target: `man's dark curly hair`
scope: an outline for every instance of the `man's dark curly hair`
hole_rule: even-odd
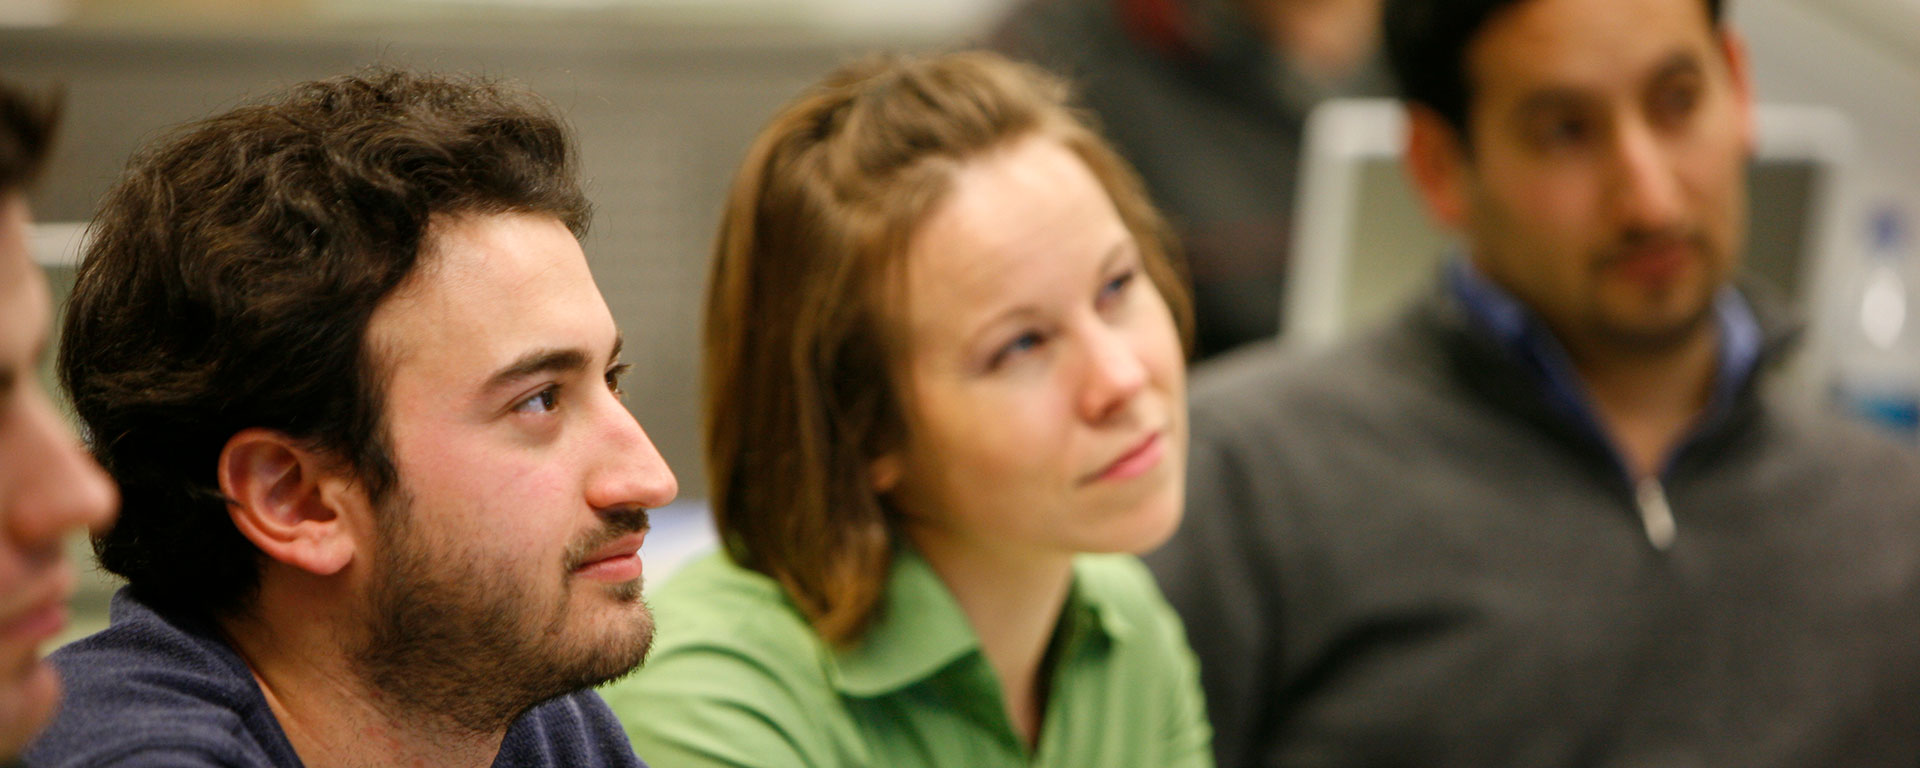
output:
[[[100,461],[119,483],[124,503],[117,524],[94,544],[103,567],[128,579],[137,596],[159,607],[221,617],[246,608],[258,588],[261,554],[233,525],[217,480],[217,460],[230,436],[253,426],[282,431],[351,468],[376,502],[395,490],[398,482],[383,428],[384,362],[365,334],[374,309],[416,270],[430,220],[456,215],[525,212],[553,215],[581,237],[589,217],[567,128],[548,104],[525,92],[480,79],[423,75],[381,68],[295,87],[281,96],[189,125],[137,155],[97,212],[64,327],[58,366]]]
[[[1386,0],[1383,12],[1383,38],[1388,61],[1404,101],[1430,108],[1448,123],[1464,143],[1468,140],[1467,123],[1473,94],[1466,69],[1469,48],[1492,18],[1528,0]],[[1723,0],[1700,0],[1711,22],[1719,25],[1723,16]]]
[[[30,184],[38,175],[49,154],[60,111],[60,100],[56,94],[37,95],[0,79],[0,195],[15,192]]]

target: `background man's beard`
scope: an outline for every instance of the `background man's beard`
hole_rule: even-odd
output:
[[[562,581],[559,602],[550,606],[535,605],[529,597],[535,585],[517,583],[515,575],[488,568],[449,549],[426,546],[409,529],[403,494],[381,514],[386,534],[372,588],[365,644],[353,657],[360,675],[382,699],[375,704],[397,716],[435,719],[444,730],[482,734],[503,729],[529,709],[546,700],[619,678],[638,666],[650,647],[653,631],[651,614],[641,605],[631,631],[579,639],[566,637],[569,597],[576,584],[556,562],[556,577]],[[640,602],[640,580],[615,585],[579,584],[582,588],[604,589],[619,602]],[[622,534],[645,528],[645,513],[636,511],[638,523],[613,516],[609,523]]]
[[[1595,336],[1617,351],[1646,356],[1658,356],[1672,353],[1686,347],[1711,328],[1715,321],[1715,304],[1710,294],[1708,299],[1684,318],[1668,325],[1652,328],[1626,328],[1611,324],[1601,324]]]
[[[1716,301],[1720,280],[1699,287],[1703,295],[1689,297],[1692,303],[1685,315],[1665,324],[1642,325],[1631,322],[1621,322],[1602,314],[1589,323],[1596,339],[1619,351],[1637,355],[1658,356],[1671,353],[1690,345],[1703,333],[1708,333],[1714,322]],[[1599,260],[1602,265],[1637,246],[1662,240],[1684,242],[1699,263],[1698,268],[1712,273],[1712,265],[1726,260],[1713,257],[1718,252],[1713,243],[1704,233],[1694,231],[1674,234],[1635,233],[1625,237],[1614,253]]]

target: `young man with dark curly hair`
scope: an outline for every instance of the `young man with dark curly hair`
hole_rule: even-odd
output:
[[[604,703],[588,688],[628,672],[644,658],[652,632],[638,556],[650,509],[674,497],[676,480],[620,399],[620,337],[578,244],[588,222],[567,128],[541,100],[492,82],[379,70],[298,86],[286,94],[190,125],[139,155],[98,212],[65,325],[58,367],[105,468],[122,484],[125,515],[96,545],[103,566],[129,580],[114,602],[111,627],[54,654],[71,692],[60,717],[27,757],[36,765],[243,765],[624,766],[638,763]]]

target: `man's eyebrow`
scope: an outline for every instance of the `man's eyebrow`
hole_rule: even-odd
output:
[[[1513,112],[1515,116],[1524,121],[1539,115],[1550,114],[1587,105],[1593,101],[1592,97],[1576,89],[1555,87],[1534,92],[1527,95],[1518,103]]]
[[[19,374],[12,365],[0,366],[0,399],[4,399],[11,395],[17,385]]]
[[[542,349],[530,351],[490,376],[482,387],[482,391],[489,391],[523,379],[546,373],[573,373],[587,368],[591,362],[589,354],[583,350],[569,348],[565,349]],[[624,338],[616,335],[609,359],[617,360],[623,348]]]
[[[1526,120],[1538,114],[1549,113],[1585,106],[1593,101],[1594,97],[1577,88],[1561,87],[1551,87],[1529,94],[1521,99],[1513,113]],[[1652,73],[1644,82],[1659,83],[1679,76],[1696,75],[1702,71],[1703,65],[1698,56],[1687,50],[1678,50],[1668,55],[1653,68]]]
[[[581,349],[543,349],[530,351],[490,376],[482,387],[483,391],[492,390],[526,378],[545,373],[571,373],[585,369],[589,363],[589,355]]]
[[[1703,68],[1701,61],[1689,51],[1682,51],[1673,52],[1655,68],[1652,77],[1647,81],[1657,83],[1677,76],[1698,74]]]

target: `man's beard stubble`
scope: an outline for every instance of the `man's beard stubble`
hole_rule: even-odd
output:
[[[1702,273],[1699,289],[1703,295],[1691,299],[1686,312],[1672,321],[1656,325],[1639,325],[1617,322],[1602,312],[1588,322],[1596,339],[1619,351],[1642,356],[1662,356],[1686,347],[1714,324],[1716,298],[1725,280],[1714,278],[1715,266],[1723,260],[1716,243],[1702,231],[1689,231],[1681,233],[1630,232],[1623,236],[1620,244],[1596,261],[1596,270],[1604,270],[1637,248],[1680,242],[1692,255]],[[1685,290],[1685,286],[1673,286],[1673,290]]]
[[[603,513],[606,526],[568,547],[565,564],[556,564],[560,600],[550,607],[533,604],[531,585],[516,583],[515,574],[492,569],[452,547],[434,547],[429,534],[413,526],[406,492],[396,490],[379,510],[383,540],[370,593],[364,644],[352,657],[356,670],[381,700],[374,703],[394,716],[433,718],[448,730],[482,734],[505,728],[529,709],[549,699],[605,683],[629,673],[643,661],[651,645],[653,625],[649,610],[640,605],[633,629],[583,641],[567,637],[570,597],[576,584],[570,573],[592,552],[612,540],[647,528],[647,513],[640,509]],[[637,579],[617,585],[591,584],[622,604],[641,602],[642,581]]]

